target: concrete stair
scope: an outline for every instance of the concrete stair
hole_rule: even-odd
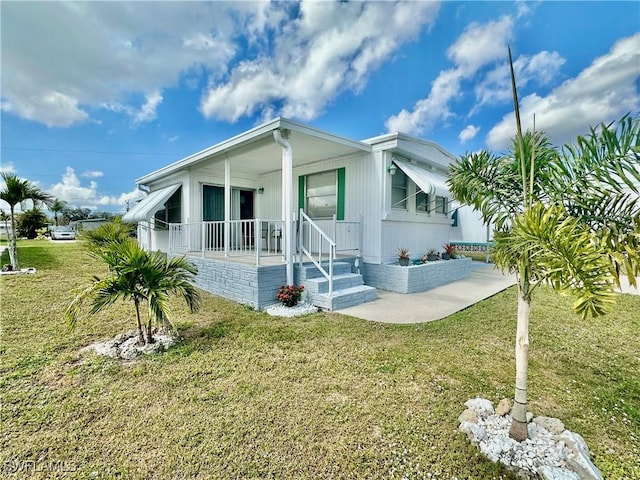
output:
[[[313,263],[306,263],[301,267],[296,264],[296,284],[304,284],[307,301],[320,308],[333,311],[360,304],[377,299],[376,288],[364,284],[362,275],[351,272],[351,264],[347,262],[333,262],[333,294],[329,296],[329,282]],[[328,269],[328,264],[323,264],[323,268]]]

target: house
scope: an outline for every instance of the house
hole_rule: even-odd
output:
[[[69,226],[77,232],[86,231],[91,231],[96,229],[108,222],[107,218],[94,218],[92,219],[85,219],[74,221],[69,222]]]
[[[199,268],[198,285],[208,291],[262,309],[274,303],[279,286],[303,283],[310,301],[323,308],[333,310],[375,299],[377,288],[408,292],[421,290],[469,275],[470,261],[441,262],[413,267],[397,267],[397,250],[405,247],[418,259],[430,248],[440,249],[454,237],[456,227],[452,225],[453,208],[446,182],[448,166],[455,158],[436,143],[398,133],[391,133],[359,141],[348,139],[283,118],[277,118],[137,179],[138,188],[149,194],[124,215],[123,220],[138,223],[138,241],[148,250],[160,250],[171,256],[186,255]]]

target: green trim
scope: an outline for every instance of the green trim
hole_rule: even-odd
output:
[[[298,210],[302,209],[303,211],[305,208],[305,198],[306,194],[305,181],[305,177],[304,175],[300,175],[298,179]]]
[[[337,220],[343,221],[345,216],[345,181],[346,169],[344,167],[337,170],[337,212],[336,216]]]

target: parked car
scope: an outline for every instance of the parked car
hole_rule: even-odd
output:
[[[75,240],[76,236],[75,231],[68,226],[57,226],[52,228],[50,233],[52,240]]]

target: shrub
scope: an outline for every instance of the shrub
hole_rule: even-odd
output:
[[[280,287],[277,297],[281,304],[287,307],[292,307],[298,304],[298,300],[299,301],[304,290],[304,286],[302,285],[297,286],[293,285],[285,286]]]

